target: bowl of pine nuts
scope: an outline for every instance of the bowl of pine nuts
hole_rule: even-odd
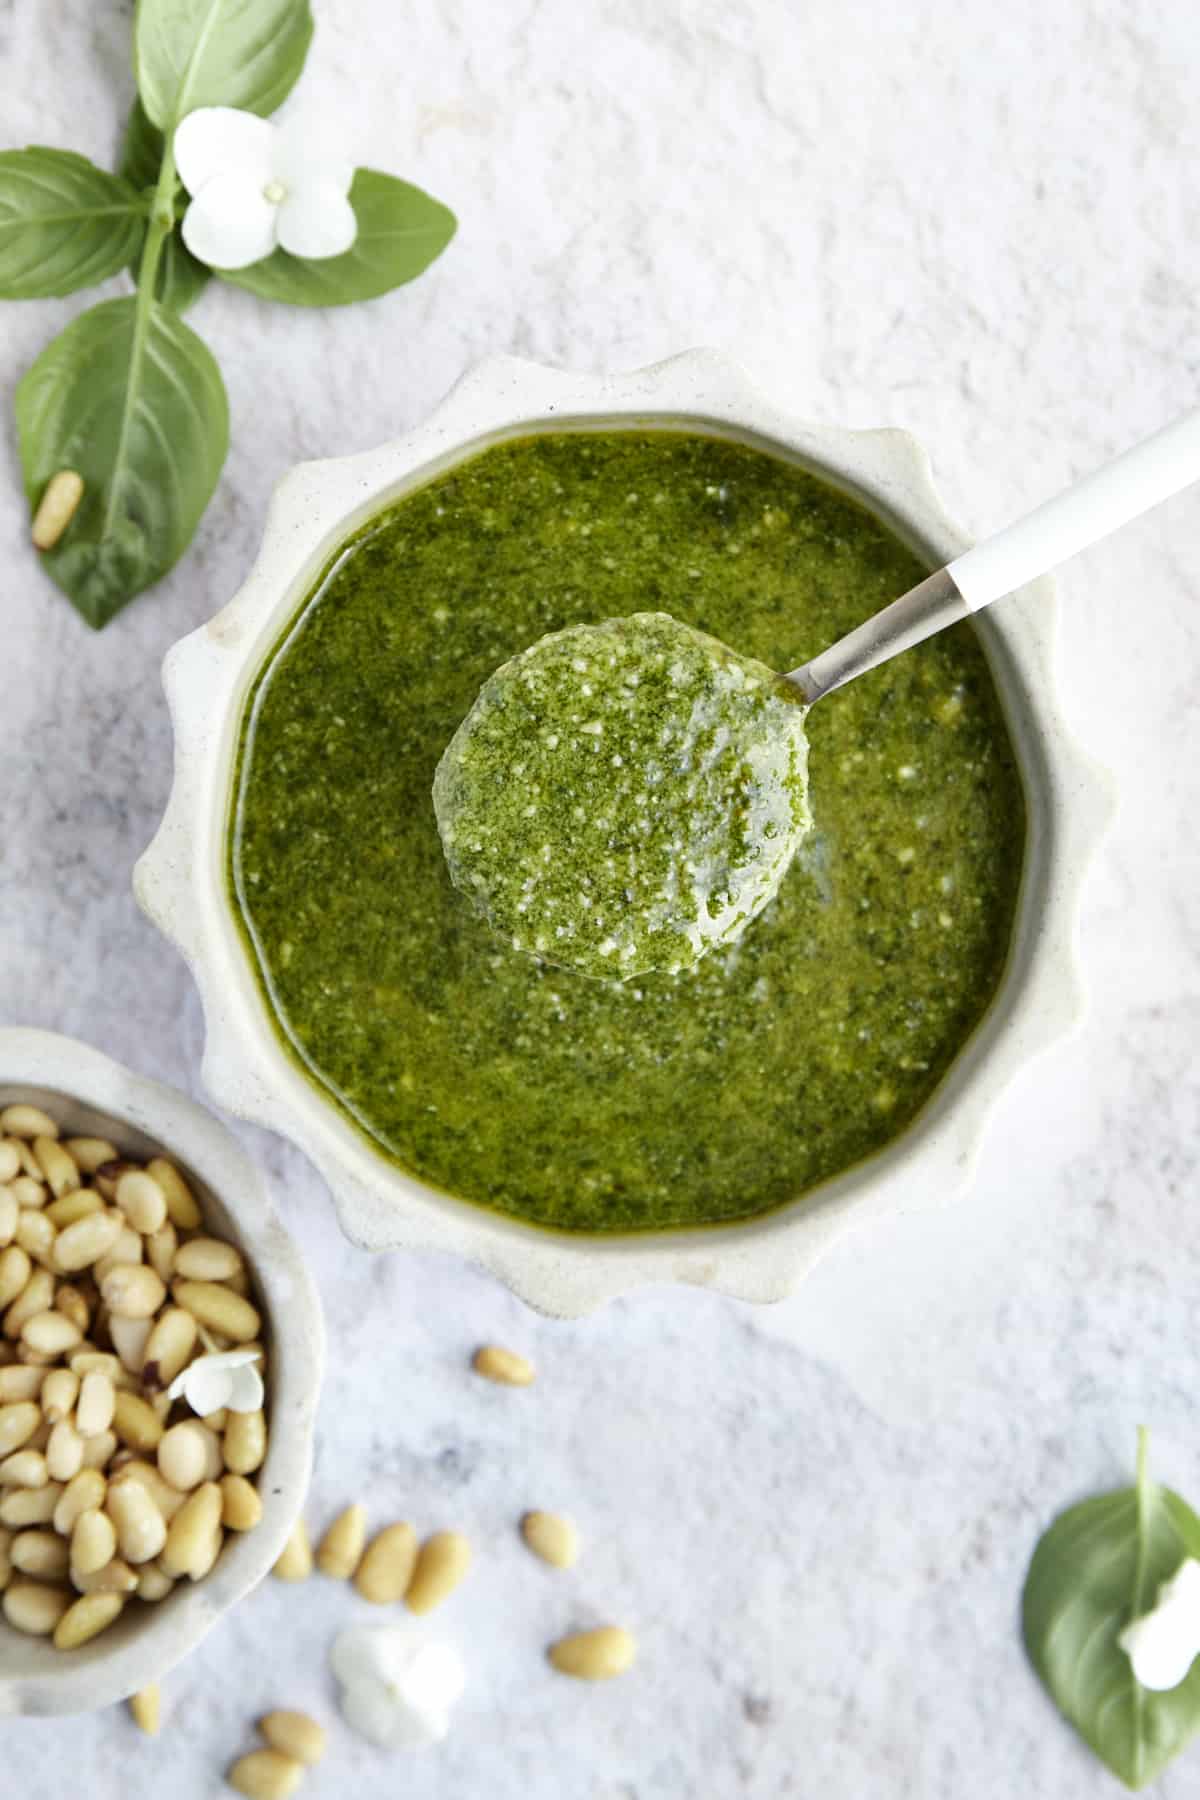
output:
[[[85,1044],[48,1032],[0,1028],[0,1716],[71,1713],[110,1705],[155,1681],[184,1656],[274,1566],[308,1490],[324,1348],[320,1302],[297,1251],[284,1231],[256,1168],[226,1128],[186,1096],[127,1070]]]

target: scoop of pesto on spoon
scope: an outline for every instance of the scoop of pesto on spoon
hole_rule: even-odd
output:
[[[490,677],[440,762],[433,787],[436,816],[452,879],[489,923],[518,949],[594,977],[625,979],[652,971],[677,972],[740,933],[773,896],[809,826],[804,696],[771,670],[663,613],[641,613],[552,633],[513,658]]]

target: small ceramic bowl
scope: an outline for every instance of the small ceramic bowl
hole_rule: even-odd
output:
[[[1030,817],[1024,882],[1009,965],[990,1011],[919,1118],[885,1150],[776,1212],[734,1225],[618,1238],[558,1234],[522,1225],[435,1192],[388,1163],[307,1081],[281,1048],[256,987],[226,896],[223,871],[232,774],[242,707],[258,668],[333,551],[373,513],[456,462],[500,441],[539,430],[691,428],[763,449],[812,470],[865,503],[934,567],[968,544],[938,502],[925,453],[909,435],[895,430],[857,432],[800,425],[757,391],[728,358],[699,350],[629,375],[579,376],[505,358],[488,361],[466,376],[428,422],[379,450],[293,469],[274,494],[259,558],[242,590],[210,623],[172,648],[164,672],[176,739],[175,782],[162,827],[136,869],[135,887],[143,908],[188,959],[202,992],[207,1031],[203,1078],[221,1104],[282,1132],[301,1146],[326,1176],[346,1234],[365,1248],[445,1248],[484,1266],[537,1308],[559,1315],[577,1314],[636,1284],[666,1280],[705,1284],[754,1301],[777,1299],[791,1289],[837,1234],[853,1223],[946,1200],[964,1186],[990,1107],[1013,1074],[1072,1024],[1081,1007],[1072,946],[1079,882],[1109,808],[1105,786],[1075,748],[1057,710],[1049,654],[1054,588],[1044,579],[980,617],[976,626],[1000,693],[1023,775]]]
[[[21,1635],[0,1618],[0,1716],[61,1714],[98,1709],[122,1699],[161,1677],[197,1645],[226,1612],[271,1570],[303,1505],[311,1472],[313,1435],[324,1357],[324,1334],[319,1299],[303,1264],[274,1211],[258,1171],[226,1128],[183,1094],[133,1073],[81,1042],[41,1031],[3,1028],[0,1032],[0,1106],[31,1099],[58,1120],[64,1136],[100,1135],[136,1159],[163,1153],[180,1165],[216,1232],[240,1247],[253,1274],[269,1335],[268,1412],[270,1431],[267,1457],[257,1481],[264,1511],[260,1525],[246,1534],[229,1534],[213,1573],[195,1585],[183,1580],[163,1601],[151,1605],[132,1600],[114,1627],[73,1652],[57,1652],[48,1640]]]

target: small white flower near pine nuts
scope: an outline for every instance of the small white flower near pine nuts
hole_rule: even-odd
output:
[[[573,1521],[564,1516],[533,1509],[522,1516],[520,1528],[522,1537],[528,1548],[543,1561],[556,1568],[571,1568],[578,1559],[579,1548],[578,1531]]]
[[[354,1577],[354,1585],[361,1597],[376,1605],[391,1605],[404,1596],[411,1582],[417,1558],[418,1544],[414,1528],[408,1522],[397,1522],[383,1529],[374,1537],[362,1556]]]
[[[352,1579],[362,1558],[365,1545],[366,1523],[366,1509],[360,1504],[354,1504],[345,1509],[330,1525],[321,1539],[316,1555],[316,1565],[321,1572],[330,1578],[344,1580]]]
[[[513,1386],[529,1386],[535,1381],[536,1373],[533,1364],[518,1353],[500,1346],[490,1345],[478,1348],[472,1359],[472,1366],[476,1373],[497,1384]]]
[[[152,1683],[130,1697],[128,1703],[130,1713],[135,1723],[144,1734],[151,1737],[157,1736],[160,1730],[161,1714],[161,1702],[160,1689],[158,1683]]]
[[[610,1679],[625,1673],[632,1665],[636,1656],[636,1641],[629,1632],[620,1627],[606,1626],[565,1636],[547,1650],[548,1660],[557,1671],[577,1679],[592,1680]]]
[[[259,1720],[258,1729],[269,1747],[307,1766],[314,1766],[321,1761],[326,1749],[326,1734],[323,1727],[309,1715],[295,1710],[280,1709],[271,1712]]]
[[[229,1769],[226,1776],[227,1783],[249,1800],[285,1800],[297,1790],[304,1773],[304,1765],[294,1758],[272,1749],[259,1749],[242,1756]]]
[[[420,1547],[409,1586],[404,1595],[404,1602],[409,1611],[421,1615],[428,1613],[444,1602],[463,1580],[470,1566],[471,1552],[469,1541],[460,1532],[442,1531],[432,1535]]]
[[[289,1582],[298,1582],[308,1579],[313,1570],[313,1557],[306,1526],[303,1519],[297,1519],[280,1555],[272,1569],[272,1573],[276,1578]]]
[[[35,548],[43,552],[51,550],[56,546],[74,517],[84,495],[84,482],[78,472],[64,468],[52,475],[44,490],[35,513],[31,529],[31,538]],[[9,1108],[10,1112],[27,1110],[20,1108]]]

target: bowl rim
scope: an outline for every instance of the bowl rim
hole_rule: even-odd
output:
[[[116,1139],[149,1139],[191,1173],[225,1211],[253,1270],[274,1345],[270,1376],[270,1439],[260,1481],[264,1515],[255,1530],[230,1537],[214,1570],[199,1584],[180,1583],[166,1600],[145,1610],[132,1629],[103,1635],[70,1654],[55,1652],[47,1640],[18,1635],[0,1619],[0,1632],[20,1646],[21,1673],[9,1675],[0,1664],[0,1716],[65,1714],[93,1710],[119,1702],[164,1675],[199,1644],[225,1613],[267,1575],[280,1554],[308,1492],[324,1357],[324,1327],[319,1297],[298,1250],[283,1227],[258,1167],[225,1125],[184,1093],[131,1071],[92,1046],[61,1034],[25,1027],[0,1027],[0,1106],[19,1095],[55,1096],[85,1124],[62,1135],[96,1134],[107,1120]]]
[[[391,1165],[315,1089],[276,1038],[224,893],[224,849],[232,773],[243,703],[264,656],[334,551],[378,510],[452,465],[500,441],[538,430],[629,428],[698,430],[748,443],[804,467],[865,504],[931,563],[948,561],[970,543],[939,501],[926,453],[910,434],[893,428],[861,431],[799,423],[758,390],[736,363],[720,352],[696,349],[649,367],[614,375],[577,374],[501,355],[470,369],[426,422],[375,450],[295,467],[274,491],[258,556],[241,590],[212,620],[171,647],[163,667],[175,737],[175,776],[163,821],[133,873],[138,903],[187,959],[200,989],[207,1029],[202,1078],[221,1105],[293,1139],[326,1177],[345,1233],[363,1248],[449,1250],[490,1271],[529,1304],[546,1313],[574,1317],[635,1286],[664,1280],[706,1285],[747,1300],[770,1301],[790,1292],[843,1230],[889,1214],[941,1204],[965,1187],[993,1104],[1029,1058],[1072,1029],[1083,1011],[1073,935],[1082,879],[1112,807],[1108,781],[1078,748],[1057,707],[1050,644],[1055,605],[1053,582],[1040,579],[974,622],[1000,693],[1024,781],[1029,819],[1025,871],[1010,957],[994,1000],[924,1108],[896,1140],[792,1203],[748,1221],[617,1237],[564,1234],[526,1225],[435,1190]]]

